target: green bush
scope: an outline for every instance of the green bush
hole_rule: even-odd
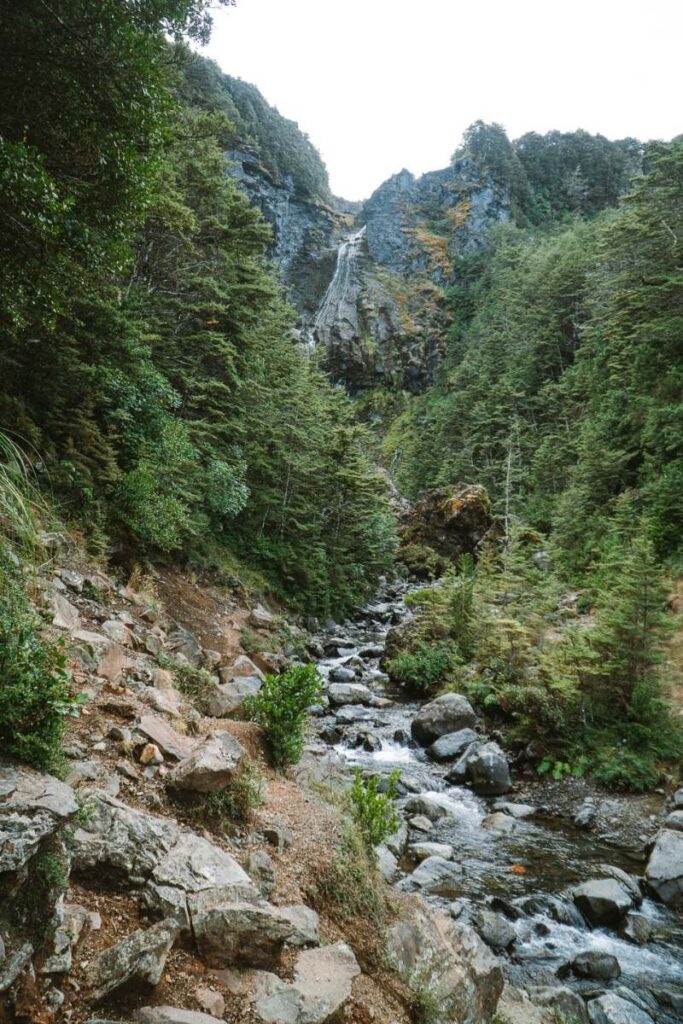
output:
[[[350,790],[350,795],[353,816],[368,846],[372,848],[380,844],[397,830],[400,821],[394,802],[397,795],[397,788],[400,775],[400,770],[392,771],[388,778],[388,787],[385,793],[379,790],[380,777],[374,776],[364,780],[359,767],[354,770],[354,781]]]
[[[260,766],[253,761],[245,760],[242,769],[226,787],[208,795],[204,804],[204,810],[207,816],[213,818],[228,818],[241,824],[250,821],[252,811],[263,803],[265,782]]]
[[[258,694],[245,700],[243,706],[246,715],[264,728],[276,767],[282,768],[300,760],[304,742],[306,715],[308,708],[320,698],[323,692],[322,679],[314,665],[294,665],[280,676],[268,674]]]
[[[318,909],[326,909],[338,922],[347,922],[355,917],[370,920],[380,930],[385,923],[387,908],[376,859],[356,823],[348,820],[334,859],[321,863],[312,887],[311,896]]]
[[[419,642],[413,650],[402,652],[388,662],[387,670],[392,679],[411,691],[422,692],[429,691],[445,681],[452,670],[461,663],[455,645],[448,643],[430,644],[426,642]]]
[[[41,769],[55,770],[59,763],[60,744],[64,729],[66,716],[74,712],[79,700],[72,698],[63,645],[46,641],[40,637],[40,622],[29,605],[19,570],[14,566],[6,552],[0,550],[0,746],[3,753],[15,756]]]

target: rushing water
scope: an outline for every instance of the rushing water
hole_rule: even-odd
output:
[[[485,821],[497,800],[480,798],[465,787],[447,785],[444,779],[451,765],[439,765],[428,759],[424,751],[408,742],[410,724],[420,705],[392,693],[378,663],[389,626],[407,613],[401,592],[390,599],[365,608],[355,621],[335,630],[334,636],[344,640],[332,655],[319,661],[319,668],[326,681],[335,667],[362,666],[360,680],[380,698],[392,698],[391,703],[380,700],[378,707],[343,709],[341,725],[336,708],[317,720],[321,734],[329,737],[332,729],[342,733],[329,743],[348,764],[381,775],[398,768],[407,794],[425,794],[439,801],[448,812],[424,838],[454,847],[454,860],[463,868],[458,898],[463,906],[463,920],[476,908],[497,897],[513,919],[517,909],[525,909],[513,923],[517,937],[510,953],[503,956],[506,973],[512,982],[523,985],[569,984],[597,991],[605,983],[558,979],[557,971],[581,951],[602,951],[617,957],[622,974],[610,987],[624,987],[648,997],[655,1024],[672,1024],[683,1021],[683,1012],[663,1004],[671,1001],[664,988],[683,1000],[683,923],[681,916],[646,898],[637,910],[652,926],[652,940],[645,946],[634,945],[608,929],[588,929],[572,902],[571,889],[582,881],[600,876],[603,863],[613,865],[631,873],[643,871],[635,853],[614,847],[590,832],[582,831],[556,817],[536,815],[516,821],[513,832],[501,833],[487,829]],[[380,743],[379,749],[369,751],[355,745],[359,733],[369,734]],[[400,863],[399,886],[404,885],[415,865],[407,856]],[[429,901],[447,908],[450,900],[427,895]],[[357,721],[342,721],[347,715]]]
[[[354,264],[360,253],[366,229],[364,227],[343,242],[338,250],[335,272],[314,320],[312,332],[313,339],[328,345],[332,329],[347,319],[347,306],[355,307],[355,302],[349,298],[353,281]]]

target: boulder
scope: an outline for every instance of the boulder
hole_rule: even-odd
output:
[[[174,923],[163,921],[151,927],[135,931],[114,945],[104,950],[88,963],[84,971],[84,981],[92,1000],[98,1001],[125,984],[132,982],[144,982],[153,986],[158,984],[161,979],[168,954],[176,938],[177,929]]]
[[[89,920],[88,910],[77,904],[64,903],[58,912],[59,922],[52,937],[50,953],[44,961],[40,969],[43,974],[58,974],[70,972],[72,964],[72,952],[79,940],[85,925]]]
[[[246,871],[257,886],[261,894],[267,899],[275,887],[275,868],[272,859],[266,851],[260,850],[250,851],[247,857],[245,864]]]
[[[280,915],[291,924],[293,931],[288,940],[289,945],[302,947],[319,945],[319,915],[312,909],[302,904],[278,908]]]
[[[225,1000],[221,993],[212,989],[207,986],[199,986],[195,991],[195,998],[202,1009],[208,1013],[213,1017],[222,1019],[225,1012]]]
[[[477,735],[472,728],[466,728],[442,736],[427,749],[427,754],[436,761],[448,761],[460,756],[468,746],[477,740]]]
[[[377,717],[376,712],[370,708],[355,704],[351,705],[340,706],[335,713],[336,722],[342,725],[353,724],[357,722],[370,722],[374,723]]]
[[[419,842],[410,844],[408,848],[409,852],[419,861],[423,861],[429,857],[436,856],[446,860],[452,860],[454,853],[453,847],[448,844],[435,842]]]
[[[404,805],[405,812],[411,815],[421,815],[427,817],[431,822],[435,822],[445,817],[449,816],[449,811],[437,799],[426,794],[421,794],[409,798]]]
[[[133,644],[133,635],[130,629],[120,620],[112,619],[104,622],[100,627],[103,633],[113,642],[123,647],[131,647]]]
[[[262,974],[257,978],[255,989],[251,997],[252,1008],[258,1018],[269,1024],[321,1024],[335,1016],[351,996],[353,978],[361,972],[352,950],[343,941],[332,945],[300,954],[295,964],[293,981],[288,983],[271,974]]]
[[[588,1002],[587,1007],[590,1024],[653,1024],[653,1017],[633,1004],[612,992],[608,992]]]
[[[220,677],[222,682],[228,682],[234,679],[247,677],[251,678],[256,677],[264,680],[264,675],[255,663],[247,655],[239,655],[235,660],[230,668],[227,670],[230,674],[229,678]]]
[[[253,696],[258,693],[262,685],[262,679],[256,675],[252,677],[239,677],[230,682],[215,686],[208,697],[206,711],[209,716],[220,718],[230,717],[239,711],[246,697]]]
[[[10,955],[9,955],[0,968],[0,993],[5,992],[16,981],[19,976],[30,964],[34,951],[34,949],[31,943],[26,942],[22,945]]]
[[[408,985],[416,991],[429,991],[440,1019],[456,1021],[460,1024],[480,1024],[493,1016],[503,988],[503,974],[497,960],[472,928],[455,921],[443,912],[423,907],[415,909],[411,918],[403,919],[389,929],[387,943],[390,960]]]
[[[240,901],[229,902],[209,890],[194,897],[191,904],[192,928],[200,955],[209,966],[221,968],[236,965],[264,968],[273,966],[278,959],[283,946],[294,934],[294,926],[279,909],[264,902],[257,904]]]
[[[481,823],[482,830],[490,831],[500,833],[509,833],[515,831],[519,827],[517,819],[509,815],[502,812],[495,812],[484,817]]]
[[[189,756],[197,745],[197,741],[177,732],[165,719],[157,715],[143,715],[137,725],[137,730],[147,737],[166,755],[179,761]]]
[[[683,788],[679,788],[672,794],[671,799],[672,804],[674,808],[679,809],[683,809]]]
[[[683,906],[683,832],[664,828],[658,835],[648,861],[645,874],[647,884],[654,894],[663,902],[673,907],[678,908]]]
[[[351,668],[343,666],[338,666],[331,669],[329,676],[330,680],[336,683],[345,684],[352,684],[356,679],[356,672]],[[348,701],[344,701],[341,703],[351,703]]]
[[[451,487],[435,488],[423,492],[405,515],[401,527],[401,545],[422,544],[432,548],[445,557],[453,559],[465,552],[474,553],[493,523],[489,499],[486,490],[482,486],[459,483]]]
[[[411,731],[414,738],[424,745],[431,744],[442,736],[468,728],[472,728],[476,722],[476,715],[469,701],[463,695],[452,693],[446,693],[429,702],[421,708],[418,714],[411,724]]]
[[[627,913],[621,933],[623,938],[632,943],[638,945],[646,945],[652,938],[654,929],[651,921],[643,915],[632,911]]]
[[[370,703],[373,696],[370,690],[363,684],[350,682],[352,683],[333,683],[328,688],[327,693],[331,706],[338,706],[351,704],[354,705],[366,705]]]
[[[596,950],[591,950],[580,953],[574,957],[571,963],[571,969],[577,977],[606,982],[618,978],[621,973],[621,968],[616,957],[608,953]]]
[[[483,745],[468,758],[466,765],[467,778],[471,781],[473,791],[479,795],[487,796],[500,795],[510,791],[512,785],[508,762],[500,747],[496,743],[490,742]]]
[[[177,655],[180,655],[186,659],[188,663],[198,668],[203,664],[203,651],[201,646],[194,635],[188,630],[181,626],[177,625],[169,636],[167,642],[168,648]]]
[[[496,952],[504,951],[512,946],[516,939],[516,932],[513,926],[507,921],[503,915],[486,908],[478,908],[472,917],[472,924],[485,943]]]
[[[531,817],[537,813],[537,808],[531,805],[514,803],[506,801],[496,801],[493,806],[493,811],[503,813],[516,819],[524,819]]]
[[[212,734],[193,751],[188,757],[184,758],[168,776],[168,784],[179,790],[208,793],[223,789],[231,782],[240,768],[244,755],[244,750],[240,743],[228,732],[223,731]]]
[[[386,846],[382,845],[375,848],[377,863],[381,877],[387,882],[391,883],[395,880],[398,873],[398,859]]]
[[[52,613],[52,623],[55,627],[67,630],[71,632],[78,630],[80,623],[80,614],[77,608],[61,594],[55,591],[50,594],[50,601]]]
[[[451,898],[460,894],[463,886],[463,870],[460,865],[439,856],[432,855],[424,860],[402,883],[402,887],[409,889],[416,889],[429,894]]]
[[[683,831],[683,809],[677,809],[668,814],[664,823],[664,828],[676,831]]]
[[[451,785],[463,785],[467,779],[468,771],[468,765],[470,758],[476,754],[482,744],[478,741],[474,741],[467,746],[459,758],[446,774],[445,781]]]
[[[252,627],[259,629],[266,629],[272,626],[274,619],[272,614],[260,604],[250,611],[248,622]]]
[[[554,1020],[553,1024],[558,1020],[564,1020],[573,1024],[588,1024],[589,1019],[585,1004],[581,996],[566,986],[534,989],[529,994],[534,1004],[543,1007],[549,1007],[552,1011]]]
[[[24,866],[33,856],[42,842],[57,833],[77,811],[78,807],[73,790],[69,786],[50,775],[40,773],[29,768],[0,765],[0,872],[15,871]]]
[[[628,910],[632,908],[634,901],[633,896],[622,882],[614,878],[590,880],[575,888],[572,893],[574,901],[581,912],[591,925],[617,927],[623,920]]]

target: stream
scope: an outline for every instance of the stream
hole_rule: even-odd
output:
[[[404,699],[378,667],[389,627],[408,615],[404,595],[415,586],[398,582],[386,585],[380,597],[360,611],[355,619],[320,635],[324,656],[317,663],[324,680],[351,682],[349,669],[372,693],[371,705],[349,704],[323,709],[315,721],[317,743],[367,774],[387,775],[395,769],[401,770],[399,811],[412,795],[424,795],[441,804],[447,813],[422,835],[409,828],[408,843],[423,842],[446,844],[453,848],[453,862],[463,868],[449,896],[422,894],[424,898],[466,921],[485,907],[496,911],[513,940],[505,952],[494,946],[510,983],[523,987],[567,985],[589,998],[607,989],[626,995],[648,1015],[657,1024],[683,1022],[683,916],[646,897],[637,909],[652,937],[641,946],[606,928],[589,928],[572,899],[573,886],[603,876],[601,865],[610,865],[639,877],[645,868],[640,854],[616,846],[562,818],[540,811],[515,820],[512,832],[490,829],[487,819],[499,804],[515,804],[514,790],[502,797],[478,797],[466,786],[450,786],[444,779],[453,763],[436,763],[411,738],[411,723],[423,702]],[[622,975],[610,982],[575,978],[566,966],[577,954],[587,951],[607,953],[617,958]],[[411,875],[418,861],[399,848],[397,870],[390,873],[397,888],[412,890]]]

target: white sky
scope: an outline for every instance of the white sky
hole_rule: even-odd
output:
[[[333,192],[350,199],[365,198],[385,179],[405,166],[417,174],[446,165],[465,128],[477,118],[503,123],[512,139],[529,130],[573,130],[579,127],[611,137],[669,138],[683,132],[683,0],[364,0],[237,0],[237,7],[217,11],[212,41],[203,52],[217,61],[223,70],[257,85],[268,101],[307,132],[327,163]]]

